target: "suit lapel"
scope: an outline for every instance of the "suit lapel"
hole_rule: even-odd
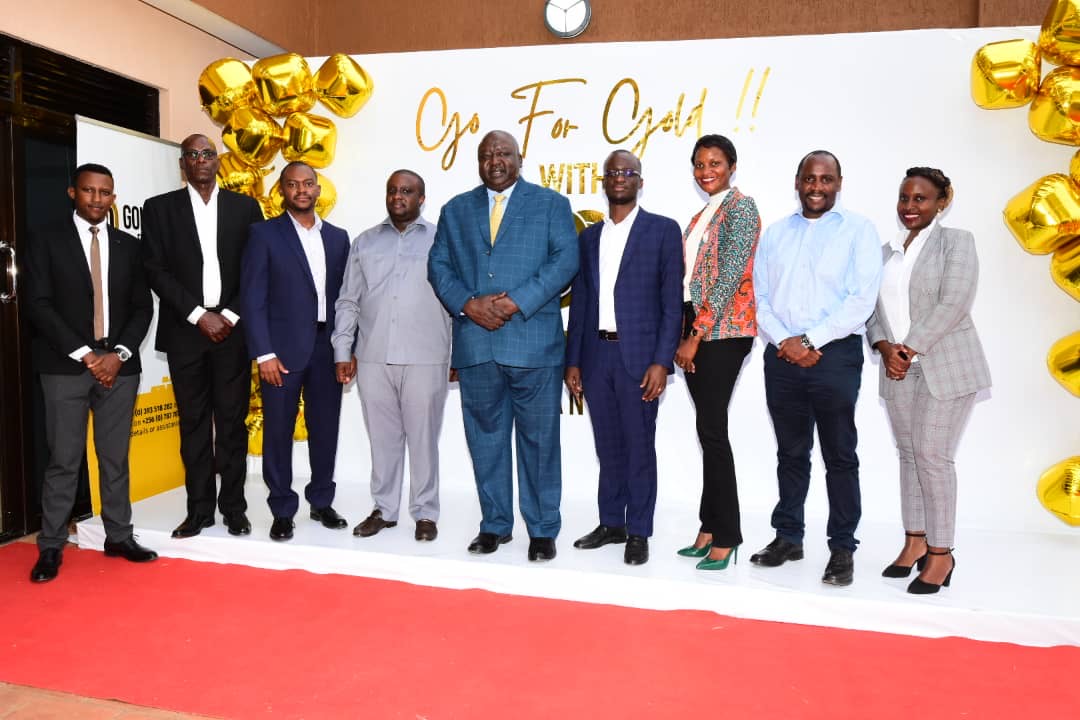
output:
[[[86,288],[93,294],[93,285],[90,270],[77,228],[73,220],[69,220],[69,230],[65,242],[68,246],[65,250],[63,256],[79,258],[80,275],[84,280]]]
[[[198,259],[200,268],[203,262],[201,242],[198,232],[191,203],[190,191],[185,187],[176,192],[176,209],[184,231],[183,236],[193,238],[191,250]],[[201,278],[200,280],[200,293],[201,291]]]
[[[639,208],[638,214],[631,227],[627,237],[627,241],[623,251],[616,282],[617,287],[631,261],[631,257],[636,251],[641,235],[646,234],[646,227],[648,220],[643,210]]]
[[[304,275],[311,290],[317,294],[312,271],[298,234],[286,210],[279,218],[279,231],[284,243],[291,251],[297,260],[306,271]]]
[[[485,247],[489,249],[492,245],[490,233],[490,212],[488,206],[488,196],[486,187],[482,185],[475,191],[473,198],[473,206],[474,212],[477,222],[477,229]],[[505,211],[503,223],[505,223]]]

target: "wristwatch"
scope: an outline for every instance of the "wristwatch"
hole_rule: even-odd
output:
[[[125,348],[121,347],[115,347],[113,351],[119,358],[121,362],[125,362],[131,358],[132,354],[130,351]]]
[[[815,350],[815,347],[806,334],[805,333],[800,336],[800,341],[803,347],[809,350]]]

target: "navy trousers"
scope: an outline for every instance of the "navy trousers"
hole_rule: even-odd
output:
[[[514,524],[511,431],[515,436],[520,510],[530,537],[556,538],[561,528],[561,473],[560,406],[562,383],[562,367],[519,368],[487,362],[458,369],[465,434],[471,455],[482,515],[480,531],[500,535],[510,534]]]
[[[830,549],[855,550],[858,542],[854,535],[861,516],[861,500],[856,449],[857,437],[854,415],[861,379],[863,356],[861,335],[851,335],[821,347],[822,357],[815,366],[805,369],[776,357],[777,348],[769,343],[764,352],[764,373],[767,401],[777,441],[777,472],[779,500],[772,514],[772,524],[778,537],[797,544],[802,544],[805,529],[804,506],[809,487],[814,430],[816,426],[826,470],[826,482],[830,509],[827,527]]]
[[[598,358],[582,369],[582,382],[594,434],[594,440],[600,467],[598,487],[599,522],[611,527],[626,527],[628,534],[650,537],[653,532],[653,520],[657,489],[657,465],[655,447],[655,432],[659,401],[646,402],[642,400],[641,378],[632,377],[625,368],[616,341],[604,341],[599,344]]]

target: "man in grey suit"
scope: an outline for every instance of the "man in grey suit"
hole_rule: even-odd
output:
[[[451,320],[427,281],[427,258],[435,236],[435,226],[420,216],[425,197],[425,181],[412,170],[397,170],[387,180],[385,201],[388,217],[359,235],[352,244],[341,291],[335,306],[335,328],[331,338],[338,381],[344,384],[356,378],[370,444],[372,464],[371,490],[374,507],[370,515],[353,529],[354,535],[368,537],[397,524],[402,490],[405,453],[408,445],[410,484],[409,512],[414,521],[416,541],[435,540],[439,515],[439,467],[438,444],[448,387]]]
[[[49,456],[41,493],[42,529],[38,536],[39,558],[31,572],[31,582],[45,582],[56,578],[68,534],[67,523],[75,499],[78,473],[86,447],[88,419],[93,412],[95,450],[98,457],[106,555],[121,556],[133,562],[153,561],[158,555],[135,542],[132,532],[128,458],[131,422],[139,384],[140,366],[138,348],[148,329],[153,311],[151,298],[140,259],[138,239],[105,223],[115,199],[112,174],[104,165],[88,164],[76,168],[67,194],[74,201],[75,213],[54,227],[32,234],[26,267],[29,284],[28,312],[36,333],[33,342],[34,365],[40,374],[44,398]]]

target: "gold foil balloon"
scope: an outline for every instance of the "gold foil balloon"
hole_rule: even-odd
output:
[[[303,57],[293,52],[260,59],[254,65],[251,71],[252,77],[257,88],[260,105],[266,112],[276,116],[283,116],[296,112],[303,112],[311,109],[315,104],[317,97],[313,87],[313,81],[309,66]]]
[[[1080,4],[1075,0],[1052,0],[1045,16],[1039,36],[1039,44],[1047,59],[1055,64],[1064,65],[1080,64]]]
[[[254,108],[239,108],[230,118],[222,132],[223,143],[241,160],[250,166],[257,167],[268,165],[284,142],[282,129],[271,117],[261,110]]]
[[[1022,191],[1008,202],[1004,211],[1005,222],[1022,247],[1028,252],[1034,254],[1046,254],[1052,252],[1058,247],[1080,235],[1080,193],[1067,175],[1055,174],[1042,178]]]
[[[573,213],[573,217],[576,230],[579,234],[587,227],[597,222],[602,222],[606,216],[603,212],[594,210],[585,209]]]
[[[198,88],[201,103],[203,108],[217,124],[222,125],[227,123],[231,114],[238,108],[247,107],[255,102],[258,94],[256,86],[252,79],[251,72],[246,64],[234,58],[223,58],[212,63],[203,70],[199,77]]]
[[[1073,526],[1080,526],[1080,456],[1074,456],[1058,463],[1042,474],[1037,485],[1037,497],[1043,506],[1062,521]]]
[[[979,49],[973,58],[971,69],[971,94],[976,104],[985,109],[1002,109],[1020,107],[1030,102],[1037,92],[1041,75],[1040,52],[1038,46],[1027,40],[1020,39],[988,44]]]
[[[1064,387],[1075,396],[1080,397],[1080,332],[1076,332],[1057,341],[1051,348],[1047,357],[1047,364],[1051,375]]]
[[[1059,67],[1047,74],[1043,80],[1030,106],[1028,118],[1029,128],[1039,139],[1055,143],[1075,145],[1080,143],[1080,68],[1066,67]]]
[[[220,162],[217,177],[218,185],[223,188],[258,198],[264,194],[263,178],[274,170],[273,166],[265,168],[256,168],[248,165],[242,161],[234,153],[228,152],[219,157]]]
[[[325,117],[298,112],[290,115],[285,122],[285,144],[281,152],[287,161],[303,161],[315,168],[326,168],[333,160],[336,147],[337,131],[333,121]]]
[[[337,197],[337,191],[335,186],[329,178],[320,173],[316,172],[317,181],[320,186],[320,196],[316,202],[315,210],[320,217],[325,219],[336,205]],[[281,190],[279,178],[272,187],[267,197],[259,199],[266,217],[274,217],[284,212],[284,198]],[[272,212],[268,215],[267,208],[270,208]]]
[[[319,100],[335,114],[342,117],[352,117],[366,104],[374,89],[373,82],[368,74],[349,55],[338,53],[327,58],[314,76],[313,87]]]
[[[1080,301],[1080,238],[1058,248],[1052,256],[1050,268],[1051,276],[1055,283],[1075,300]]]

